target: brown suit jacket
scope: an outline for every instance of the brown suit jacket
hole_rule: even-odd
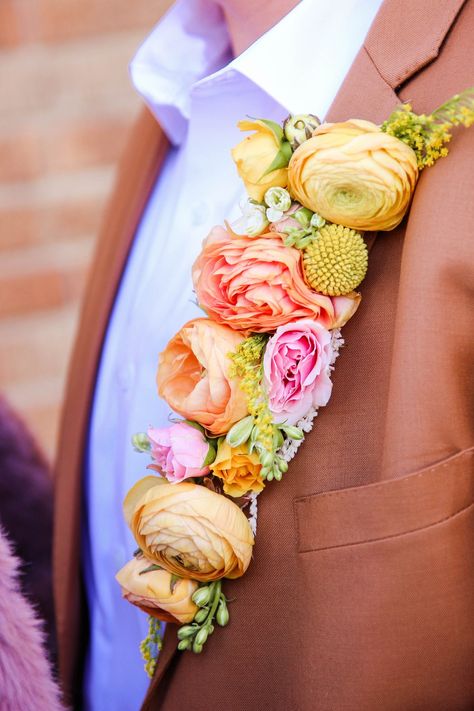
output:
[[[323,410],[281,484],[270,486],[260,500],[257,543],[253,562],[243,579],[225,584],[232,603],[230,627],[213,636],[202,655],[176,654],[175,633],[169,634],[143,710],[250,711],[264,707],[276,711],[466,711],[474,708],[474,622],[473,397],[472,289],[474,282],[474,214],[473,185],[474,131],[457,130],[448,158],[422,173],[408,218],[393,232],[380,234],[373,244],[368,277],[362,286],[363,302],[357,314],[343,330],[347,345],[337,363],[331,404]],[[141,115],[120,170],[118,184],[105,221],[90,282],[70,373],[57,466],[56,571],[55,587],[62,681],[68,694],[77,688],[80,665],[80,630],[85,627],[80,595],[79,538],[82,464],[98,359],[110,311],[137,224],[166,151],[166,139],[148,113]],[[386,0],[330,111],[329,120],[359,117],[381,122],[401,100],[411,100],[417,112],[428,112],[455,93],[473,85],[474,0]]]

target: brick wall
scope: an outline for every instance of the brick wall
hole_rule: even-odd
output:
[[[54,453],[67,364],[77,322],[78,308],[103,206],[112,184],[115,164],[131,121],[138,111],[139,101],[129,84],[127,65],[136,47],[171,2],[163,0],[0,0],[0,390],[24,417],[51,458]]]

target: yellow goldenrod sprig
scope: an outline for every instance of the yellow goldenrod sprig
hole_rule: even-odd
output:
[[[140,651],[145,664],[144,668],[149,678],[152,678],[156,667],[159,652],[161,651],[163,645],[162,638],[162,623],[155,617],[149,616],[148,625],[148,633],[146,638],[140,643]]]
[[[288,469],[288,463],[278,453],[284,442],[284,434],[291,439],[301,439],[303,434],[300,428],[274,424],[272,414],[269,408],[267,395],[263,382],[263,355],[269,336],[256,334],[244,340],[238,347],[235,353],[228,354],[233,363],[230,370],[230,376],[238,376],[242,379],[240,385],[247,397],[247,402],[250,415],[234,425],[228,433],[226,439],[231,446],[236,446],[248,442],[249,452],[257,451],[262,468],[260,472],[262,479],[269,481],[275,480],[280,481],[283,475]]]
[[[469,128],[474,122],[474,88],[470,88],[460,94],[454,96],[430,115],[423,114],[419,115],[414,113],[409,103],[399,106],[382,125],[381,130],[395,137],[409,145],[415,152],[419,169],[433,165],[436,160],[449,154],[446,145],[451,139],[450,129],[455,126],[462,125]]]
[[[249,413],[254,419],[254,444],[260,444],[264,450],[269,451],[273,448],[273,419],[269,409],[266,393],[262,383],[263,377],[263,353],[269,337],[264,334],[255,334],[241,342],[234,353],[228,354],[232,361],[230,376],[237,376],[241,377],[240,386],[246,395]]]

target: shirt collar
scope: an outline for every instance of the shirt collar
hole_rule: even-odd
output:
[[[310,111],[324,117],[365,36],[382,0],[333,0],[329,3],[318,0],[303,0],[287,15],[239,56],[232,60],[230,37],[221,10],[213,0],[178,0],[166,14],[138,50],[130,66],[132,81],[174,144],[180,144],[186,135],[193,91],[213,83],[228,73],[244,75],[292,113]]]

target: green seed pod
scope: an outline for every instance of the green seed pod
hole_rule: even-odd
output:
[[[183,640],[190,637],[190,636],[194,635],[195,632],[197,628],[198,627],[190,625],[186,625],[179,628],[177,634],[178,639]]]
[[[183,651],[187,650],[191,647],[192,641],[189,637],[188,639],[183,639],[179,642],[178,646],[178,650]]]
[[[207,640],[209,633],[208,628],[206,627],[202,627],[196,635],[194,644],[196,644],[200,646],[203,646]]]
[[[209,603],[210,597],[210,589],[208,586],[204,586],[195,591],[192,597],[192,601],[199,607],[205,607]]]
[[[216,616],[216,620],[219,625],[223,627],[227,625],[229,621],[229,612],[225,601],[222,599],[220,600]]]
[[[209,609],[210,608],[206,607],[205,608],[201,608],[196,614],[194,619],[195,621],[196,622],[200,624],[204,622],[206,619],[209,613]]]

